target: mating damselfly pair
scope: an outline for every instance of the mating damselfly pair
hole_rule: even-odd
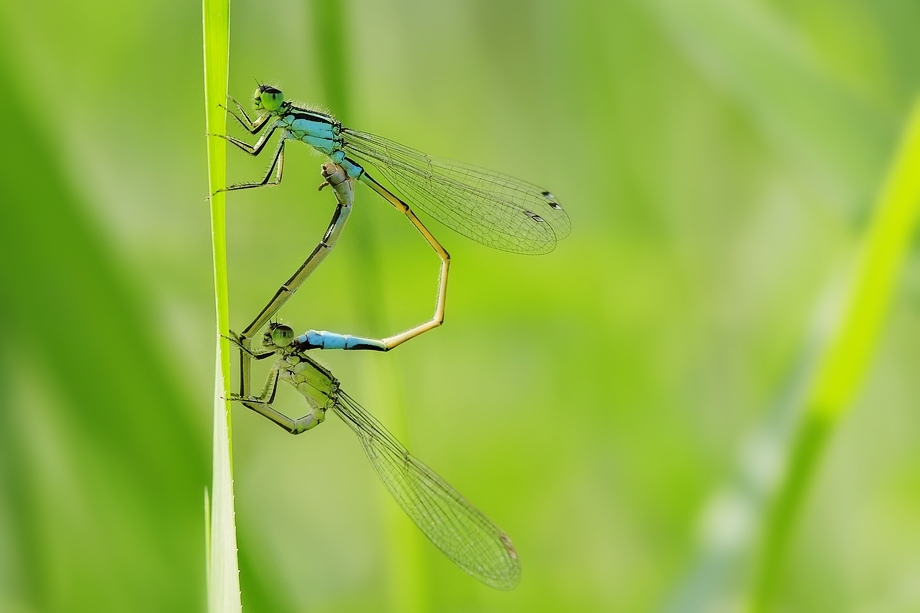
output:
[[[230,185],[228,191],[280,184],[287,141],[303,141],[332,160],[323,166],[324,186],[331,186],[338,204],[322,240],[290,279],[282,286],[241,335],[231,335],[240,352],[240,393],[232,398],[269,419],[294,435],[321,424],[327,411],[335,412],[357,435],[378,476],[409,517],[442,552],[465,571],[486,584],[501,589],[512,589],[520,579],[520,562],[509,537],[446,482],[414,457],[372,416],[340,388],[336,377],[305,353],[314,349],[334,349],[386,351],[443,323],[450,256],[414,212],[408,201],[450,228],[485,245],[501,250],[526,254],[548,253],[569,233],[570,223],[566,213],[551,192],[531,184],[455,162],[434,158],[384,138],[346,128],[331,116],[287,101],[279,89],[261,84],[253,96],[256,118],[252,119],[237,101],[230,99],[238,112],[227,109],[251,135],[265,131],[253,145],[231,136],[221,136],[250,155],[258,156],[276,131],[282,132],[270,165],[262,181]],[[333,249],[352,209],[355,181],[363,182],[406,216],[441,259],[435,312],[432,319],[396,335],[378,339],[312,330],[296,338],[292,328],[270,320]],[[304,416],[293,420],[272,407],[279,381],[287,381],[303,395],[312,410]],[[251,359],[276,358],[260,396],[251,391]],[[392,191],[368,174],[366,166],[371,166],[393,185]],[[263,336],[261,349],[251,347],[252,338],[268,323],[269,329]]]

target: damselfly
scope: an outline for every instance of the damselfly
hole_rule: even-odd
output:
[[[367,173],[362,163],[372,166],[414,205],[448,227],[487,246],[506,251],[527,254],[547,253],[571,231],[569,218],[552,193],[535,185],[461,163],[435,158],[385,138],[347,128],[331,116],[284,99],[282,91],[269,85],[260,85],[254,94],[253,101],[257,116],[253,121],[238,102],[231,99],[240,114],[229,111],[247,131],[254,135],[267,128],[267,132],[251,145],[229,135],[224,138],[252,156],[258,156],[274,132],[281,129],[282,134],[267,172],[261,181],[231,185],[228,190],[260,187],[281,183],[285,143],[289,140],[301,141],[313,147],[344,168],[349,177],[360,180],[405,213],[409,206]]]
[[[424,464],[408,452],[376,419],[340,388],[339,381],[327,370],[306,354],[307,350],[326,348],[357,349],[379,349],[372,340],[325,332],[311,331],[296,338],[290,326],[271,322],[263,339],[262,350],[245,349],[235,336],[231,340],[257,360],[277,356],[260,396],[236,396],[232,399],[264,416],[292,434],[300,434],[323,422],[327,410],[335,413],[355,432],[378,475],[396,501],[419,528],[444,554],[466,572],[486,584],[499,589],[513,589],[520,579],[520,562],[510,538],[480,511]],[[280,380],[288,382],[303,395],[312,410],[305,415],[294,420],[272,407]]]

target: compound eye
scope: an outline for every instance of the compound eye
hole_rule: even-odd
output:
[[[260,99],[262,108],[269,111],[275,111],[279,109],[283,102],[283,95],[281,91],[275,88],[267,88],[261,92]]]
[[[279,324],[271,329],[270,334],[271,339],[274,344],[279,347],[286,347],[291,344],[294,338],[294,332],[292,328],[288,326]]]

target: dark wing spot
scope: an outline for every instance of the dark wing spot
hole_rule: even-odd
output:
[[[544,222],[545,220],[541,217],[535,213],[531,211],[524,211],[525,214],[535,221],[540,222]]]
[[[551,192],[547,191],[543,191],[542,195],[548,202],[549,206],[555,210],[561,210],[562,208],[555,200],[555,196]]]

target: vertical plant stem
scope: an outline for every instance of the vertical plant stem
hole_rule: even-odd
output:
[[[226,145],[224,139],[208,136],[207,141],[210,203],[217,325],[216,346],[214,424],[214,460],[208,543],[208,606],[212,613],[242,611],[241,603],[232,489],[232,448],[230,402],[230,380],[229,308],[226,245],[225,195],[215,191],[226,185]],[[229,56],[229,0],[203,0],[203,23],[206,129],[207,135],[226,134],[226,114],[220,107],[226,100],[228,88]]]
[[[793,441],[784,479],[780,485],[765,530],[753,595],[752,610],[765,611],[769,606],[785,552],[805,495],[827,442],[860,388],[875,349],[896,285],[901,265],[907,255],[920,207],[920,116],[920,98],[914,106],[903,134],[901,147],[893,161],[874,208],[874,214],[855,260],[847,294],[840,312],[840,318],[821,358],[804,404],[805,411]]]

